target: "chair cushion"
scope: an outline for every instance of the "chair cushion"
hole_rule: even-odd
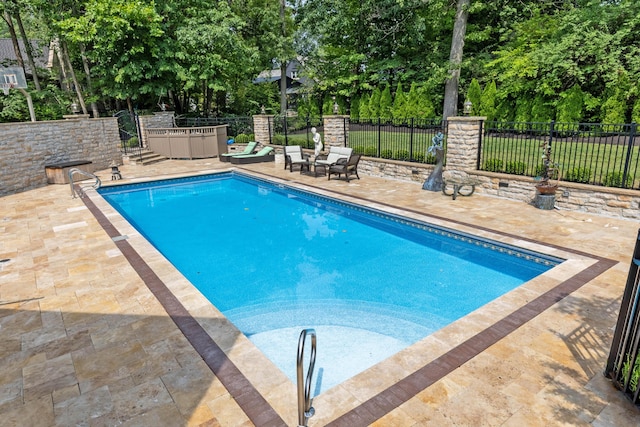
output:
[[[347,159],[351,156],[352,152],[352,148],[348,147],[338,147],[332,146],[326,160],[318,160],[315,162],[321,164],[330,165],[336,163],[338,159],[343,158]]]

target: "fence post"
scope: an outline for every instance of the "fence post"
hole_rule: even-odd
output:
[[[273,125],[274,115],[264,115],[254,115],[253,117],[254,129],[255,141],[264,144],[271,144],[272,141],[271,138],[273,134]]]
[[[410,137],[409,156],[409,161],[413,161],[413,153],[414,133],[414,118],[411,118],[410,127]]]
[[[625,360],[625,353],[630,359],[631,367],[633,368],[634,362],[637,356],[637,347],[633,350],[633,342],[637,340],[638,331],[633,325],[638,323],[637,316],[640,314],[637,312],[638,298],[638,266],[640,263],[640,230],[639,230],[624,292],[612,343],[605,370],[604,375],[619,384],[622,366]],[[629,378],[624,378],[621,384],[624,392],[629,382]],[[630,377],[632,369],[630,368],[628,376]],[[636,390],[636,397],[639,390]]]
[[[345,115],[328,115],[323,117],[324,135],[324,143],[325,149],[332,146],[340,147],[341,146],[348,146],[348,136],[347,127],[349,116]]]
[[[462,116],[464,117],[449,117],[447,120],[446,170],[445,174],[450,177],[459,177],[476,170],[477,160],[479,156],[479,148],[482,135],[482,123],[487,117]]]
[[[480,170],[481,163],[482,143],[484,135],[483,132],[484,132],[483,123],[484,125],[484,120],[480,120],[479,122],[478,141],[478,149],[477,153],[476,170]]]
[[[636,123],[634,122],[630,124],[629,139],[627,147],[627,151],[625,161],[623,172],[622,183],[622,187],[626,189],[627,178],[629,171],[629,166],[631,159],[636,129]],[[633,182],[631,186],[633,189]]]
[[[381,151],[381,119],[382,118],[378,117],[377,122],[378,135],[377,142],[377,157],[380,157]]]

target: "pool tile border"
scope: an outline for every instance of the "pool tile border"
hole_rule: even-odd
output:
[[[327,426],[366,426],[378,420],[450,373],[593,279],[615,265],[617,261],[556,245],[538,242],[534,240],[448,218],[428,214],[404,207],[404,211],[467,227],[471,227],[503,236],[542,245],[595,260],[594,264],[577,273],[513,312],[407,376],[329,422]],[[280,416],[240,371],[133,248],[126,240],[114,241],[129,262],[161,303],[169,315],[227,389],[252,422],[259,426],[286,425]],[[112,239],[120,236],[115,227],[93,202],[84,197],[85,204]],[[395,209],[395,206],[332,190],[333,194]],[[282,179],[266,174],[251,172],[272,179]],[[327,190],[311,185],[305,185],[322,192]]]

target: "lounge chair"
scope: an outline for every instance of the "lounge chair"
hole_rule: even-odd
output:
[[[326,158],[319,158],[315,160],[315,164],[330,166],[334,164],[341,158],[347,159],[348,160],[352,153],[352,148],[346,147],[341,147],[331,146],[329,153]]]
[[[261,150],[254,154],[242,155],[231,156],[230,161],[233,164],[247,164],[265,162],[269,162],[274,161],[274,149],[271,147],[265,147],[261,149]]]
[[[300,166],[300,172],[306,168],[307,170],[309,166],[309,155],[302,152],[302,147],[297,145],[295,146],[284,146],[285,158],[285,171],[289,166],[290,172],[293,172],[293,166]]]
[[[361,155],[359,154],[352,154],[348,160],[343,158],[340,159],[335,163],[329,167],[328,176],[329,181],[332,174],[337,174],[339,179],[343,173],[348,183],[350,175],[355,175],[359,179],[360,179],[357,172],[357,166],[359,162]]]
[[[244,150],[245,151],[239,152],[221,153],[219,157],[221,162],[229,162],[232,156],[252,154],[255,150],[258,144],[258,142],[252,141],[247,144],[247,145]]]

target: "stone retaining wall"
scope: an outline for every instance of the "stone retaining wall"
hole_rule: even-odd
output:
[[[119,147],[120,144],[117,119],[111,117],[97,119],[75,118],[68,120],[10,123],[0,124],[0,196],[16,193],[47,185],[45,165],[55,163],[76,160],[91,160],[94,170],[107,169],[113,161],[122,163]]]

